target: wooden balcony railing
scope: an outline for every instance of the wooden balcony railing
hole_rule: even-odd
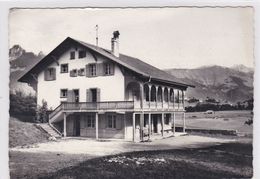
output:
[[[106,102],[81,102],[77,103],[73,102],[66,102],[62,103],[63,109],[64,110],[99,110],[120,109],[134,109],[134,102],[132,101],[108,101]]]
[[[77,102],[79,103],[73,102],[63,102],[49,114],[49,116],[50,120],[54,116],[61,111],[81,111],[100,110],[124,110],[139,109],[141,108],[140,103],[140,101],[108,101],[106,102]],[[177,104],[169,103],[169,104],[165,102],[164,103],[160,102],[156,103],[155,101],[151,102],[144,102],[143,107],[145,109],[158,110],[167,109],[165,110],[172,109],[176,110],[180,109],[183,109],[183,104]]]

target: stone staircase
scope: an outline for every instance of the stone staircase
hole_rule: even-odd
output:
[[[61,138],[62,134],[56,129],[52,126],[50,126],[52,125],[48,123],[45,123],[41,124],[36,124],[36,126],[42,130],[47,133],[52,137],[59,138]]]

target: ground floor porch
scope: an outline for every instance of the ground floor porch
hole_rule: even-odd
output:
[[[185,111],[169,112],[142,112],[137,112],[75,112],[71,113],[67,112],[63,112],[61,119],[57,122],[51,123],[55,128],[61,132],[64,137],[68,137],[72,136],[77,137],[85,137],[99,139],[123,139],[127,141],[145,141],[150,140],[161,137],[166,137],[174,135],[176,131],[175,129],[177,120],[181,121],[183,130],[180,132],[185,132]]]

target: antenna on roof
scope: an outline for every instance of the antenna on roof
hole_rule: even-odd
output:
[[[95,26],[96,32],[96,46],[98,46],[98,25]]]

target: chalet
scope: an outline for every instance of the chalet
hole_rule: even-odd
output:
[[[119,53],[119,32],[115,30],[111,41],[112,51],[68,37],[40,61],[23,75],[19,80],[21,82],[26,82],[36,90],[38,106],[44,99],[52,110],[49,116],[49,126],[57,131],[64,136],[78,136],[94,138],[98,139],[103,138],[112,138],[138,141],[155,136],[162,136],[175,133],[175,118],[181,118],[184,132],[185,130],[185,121],[184,98],[186,89],[193,86],[182,82],[169,74],[138,59]]]

